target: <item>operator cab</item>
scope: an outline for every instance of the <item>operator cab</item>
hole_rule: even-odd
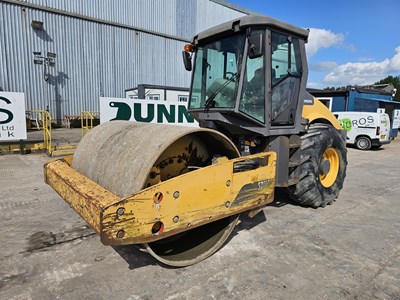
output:
[[[301,114],[308,71],[305,53],[305,44],[308,35],[308,31],[269,17],[251,15],[218,26],[201,33],[194,38],[191,45],[187,45],[183,54],[186,70],[192,70],[191,57],[195,53],[189,107],[189,111],[199,122],[202,127],[214,128],[230,136],[234,135],[251,134],[261,136],[266,136],[286,134],[297,134],[302,131],[301,120]]]

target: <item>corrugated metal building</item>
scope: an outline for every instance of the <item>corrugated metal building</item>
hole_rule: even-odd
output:
[[[124,97],[124,91],[143,83],[170,86],[189,86],[190,74],[184,70],[181,58],[182,47],[195,33],[222,22],[242,16],[250,12],[220,0],[67,0],[0,0],[0,86],[4,91],[25,92],[27,109],[45,109],[49,104],[51,115],[59,121],[66,115],[77,115],[82,111],[99,111],[99,97]],[[44,65],[34,65],[34,52],[39,52],[46,57],[48,51],[56,54],[55,65],[48,68],[48,81],[44,80]],[[33,29],[32,21],[42,22],[43,28]]]

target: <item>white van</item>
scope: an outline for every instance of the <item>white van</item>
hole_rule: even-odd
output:
[[[358,149],[365,150],[372,148],[370,147],[378,148],[385,144],[390,144],[390,120],[388,114],[384,113],[362,112],[334,112],[334,114],[342,126],[347,132],[347,144],[354,144]]]

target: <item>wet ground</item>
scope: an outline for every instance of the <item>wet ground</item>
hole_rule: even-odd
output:
[[[349,148],[349,164],[345,186],[336,202],[332,205],[322,209],[313,209],[296,206],[279,194],[277,201],[252,219],[244,217],[227,244],[212,257],[196,265],[184,268],[168,268],[159,264],[147,254],[128,246],[113,247],[103,246],[96,235],[87,227],[82,219],[48,186],[43,181],[43,164],[50,159],[45,154],[15,155],[0,155],[0,299],[255,299],[400,299],[400,141],[396,140],[382,149],[374,151],[361,151]]]

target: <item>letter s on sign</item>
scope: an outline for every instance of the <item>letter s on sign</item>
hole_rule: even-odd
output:
[[[14,117],[12,112],[6,109],[4,109],[0,108],[0,124],[5,124],[10,122],[13,120],[13,116]],[[0,100],[4,101],[7,104],[11,104],[11,101],[9,99],[0,96]],[[1,113],[3,113],[7,115],[7,118],[3,120],[1,117]]]

